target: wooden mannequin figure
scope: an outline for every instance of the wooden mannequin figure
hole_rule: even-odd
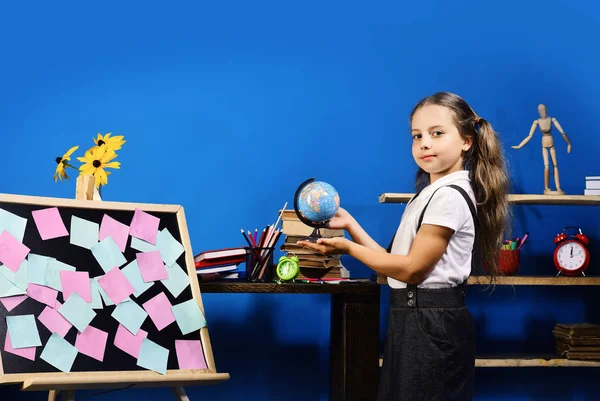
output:
[[[540,103],[538,110],[540,117],[533,122],[528,136],[517,146],[512,146],[513,149],[520,149],[530,141],[538,124],[542,133],[542,148],[544,164],[544,195],[564,195],[564,191],[561,190],[560,185],[559,173],[556,152],[554,145],[554,141],[551,132],[553,123],[558,130],[567,144],[567,153],[571,152],[572,147],[569,139],[556,118],[548,116],[546,105]],[[548,156],[548,150],[550,153],[552,161],[556,188],[554,191],[549,188],[549,180],[550,168]]]

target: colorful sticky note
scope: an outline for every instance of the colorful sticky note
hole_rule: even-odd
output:
[[[117,266],[98,279],[98,284],[102,287],[113,303],[117,305],[127,299],[135,290],[126,277]]]
[[[0,274],[21,290],[26,291],[28,284],[28,262],[25,258],[16,272],[14,272],[3,265],[0,267]]]
[[[143,240],[155,246],[157,238],[160,219],[146,212],[136,208],[130,226],[130,235]]]
[[[129,235],[130,228],[126,225],[105,214],[104,213],[100,226],[99,235],[98,240],[101,241],[108,237],[112,237],[112,238],[120,250],[121,252],[125,252],[127,242]]]
[[[70,230],[70,243],[74,245],[89,249],[96,245],[99,241],[99,224],[76,216],[72,216]]]
[[[160,251],[156,250],[155,251],[136,253],[136,259],[142,276],[145,282],[149,282],[166,279],[169,277],[165,266],[162,260]]]
[[[73,293],[64,303],[63,305],[58,308],[58,312],[69,321],[72,325],[76,327],[79,332],[83,332],[86,328],[96,316],[96,312],[91,308],[90,304],[85,302],[77,293]]]
[[[16,296],[15,296],[0,298],[0,301],[4,306],[9,313],[11,311],[23,302],[28,298],[26,295],[18,295]]]
[[[148,315],[146,311],[135,302],[130,299],[117,305],[111,315],[116,320],[134,335],[137,334]]]
[[[138,297],[152,286],[154,285],[154,282],[145,282],[142,276],[138,265],[137,260],[134,260],[121,269],[123,273],[127,278],[130,283],[131,283],[135,290],[133,295],[137,298]]]
[[[87,326],[85,330],[77,334],[75,342],[75,346],[79,352],[102,362],[104,357],[105,350],[108,337],[108,333],[92,326]]]
[[[127,329],[123,325],[119,324],[116,334],[115,333],[114,345],[118,348],[129,354],[137,359],[139,355],[140,350],[143,339],[147,337],[147,332],[141,329],[138,330],[136,335],[134,335]]]
[[[159,331],[176,321],[171,309],[172,306],[164,292],[161,292],[143,304],[143,308],[144,308]]]
[[[166,369],[168,360],[169,350],[144,337],[137,362],[137,365],[146,369],[155,371],[162,374],[166,374]]]
[[[29,283],[28,285],[27,294],[29,297],[39,302],[51,307],[55,307],[57,300],[58,291],[54,289],[45,286],[41,286],[37,284]]]
[[[13,348],[21,348],[41,346],[41,342],[34,315],[29,313],[28,315],[6,316],[8,331],[11,336],[11,343]]]
[[[62,284],[60,273],[62,271],[76,271],[75,267],[59,261],[53,258],[49,260],[46,269],[46,277],[45,279],[46,283],[45,285],[58,291],[63,291]]]
[[[43,209],[32,211],[33,218],[42,240],[45,240],[62,237],[70,235],[69,234],[65,226],[59,211],[57,207],[52,207]]]
[[[15,238],[20,242],[23,242],[26,226],[28,221],[27,219],[7,211],[3,209],[0,209],[0,231],[7,231]]]
[[[34,361],[36,353],[36,347],[13,348],[10,338],[10,334],[8,331],[6,334],[4,349],[5,351],[30,360]]]
[[[18,270],[21,264],[26,257],[30,250],[30,249],[19,241],[5,229],[0,235],[0,261],[15,273]]]
[[[100,293],[101,288],[97,281],[94,279],[90,278],[90,288],[91,296],[92,300],[90,304],[93,310],[94,309],[103,309],[102,297],[101,292]],[[103,288],[102,291],[104,291]]]
[[[107,237],[91,248],[92,253],[103,270],[107,272],[115,267],[119,267],[126,263],[127,261],[112,237]]]
[[[207,369],[207,365],[205,360],[201,342],[200,340],[175,340],[175,345],[179,368],[182,369]]]
[[[56,368],[66,373],[69,373],[71,369],[78,352],[76,348],[56,333],[53,333],[47,342],[40,356],[40,358]]]
[[[179,266],[180,265],[176,263],[171,266],[167,267],[168,278],[160,281],[170,293],[176,298],[182,293],[185,288],[189,286],[190,282],[189,278],[185,271]]]
[[[104,301],[104,305],[109,306],[115,305],[114,304],[108,295],[104,290],[98,283],[98,279],[99,279],[103,276],[97,276],[99,277],[94,277],[94,281],[96,282],[98,290],[100,294],[103,301]]]
[[[160,231],[157,237],[157,242],[156,247],[160,250],[161,256],[164,262],[168,266],[173,265],[177,260],[183,253],[184,249],[183,245],[176,240],[168,230],[169,229],[165,228],[161,231]]]
[[[131,240],[130,247],[141,252],[153,251],[158,249],[156,246],[149,243],[145,241],[135,237],[132,237]]]
[[[195,299],[191,299],[176,305],[172,306],[172,310],[182,334],[187,334],[206,326],[206,320]]]
[[[28,265],[28,282],[41,285],[46,285],[46,274],[47,266],[51,260],[56,260],[53,258],[36,254],[31,253],[27,255]]]
[[[57,310],[63,305],[58,301],[56,301],[56,306],[54,307],[46,306],[44,310],[40,314],[37,319],[52,333],[56,333],[64,338],[72,327],[72,324],[62,315]]]
[[[25,295],[27,292],[21,289],[12,283],[12,282],[2,275],[0,275],[0,298],[5,297],[9,297],[19,295]]]
[[[92,303],[91,288],[89,274],[87,271],[60,271],[60,277],[62,286],[63,298],[65,300],[69,298],[75,291],[85,302]]]

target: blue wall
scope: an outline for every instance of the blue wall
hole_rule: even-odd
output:
[[[600,84],[596,40],[600,6],[590,1],[560,1],[448,2],[425,0],[418,2],[305,2],[301,3],[222,1],[209,5],[138,2],[1,5],[2,62],[0,66],[0,130],[3,140],[3,167],[0,171],[0,192],[59,197],[74,197],[75,182],[53,183],[54,158],[76,143],[85,149],[97,132],[126,135],[127,145],[118,153],[123,169],[113,172],[103,193],[106,200],[183,204],[194,251],[244,244],[238,229],[260,227],[275,221],[277,210],[291,199],[298,183],[314,175],[335,185],[343,203],[379,242],[386,246],[399,221],[403,206],[377,204],[381,192],[411,192],[414,173],[407,119],[413,103],[437,90],[457,91],[500,131],[509,162],[515,193],[542,193],[543,179],[539,130],[530,144],[518,152],[509,148],[527,135],[539,103],[544,101],[574,142],[571,155],[555,130],[562,185],[567,194],[583,194],[585,175],[600,175],[597,165]],[[223,386],[187,389],[192,399],[327,400],[328,392],[329,300],[326,296],[204,294],[204,300],[217,367],[232,376]],[[491,294],[472,287],[470,305],[477,322],[479,352],[552,352],[554,322],[600,320],[596,288],[498,288]],[[476,387],[476,400],[592,400],[598,370],[591,369],[478,369]],[[514,232],[530,231],[521,266],[521,274],[556,274],[551,260],[553,236],[565,225],[579,225],[592,238],[594,258],[589,274],[598,275],[598,208],[582,207],[515,206]],[[99,399],[156,400],[169,396],[167,389],[126,391]],[[45,394],[20,394],[16,387],[0,388],[3,399],[45,400]],[[355,277],[368,277],[371,271],[351,259],[344,261]],[[382,287],[382,333],[386,327],[388,288]]]

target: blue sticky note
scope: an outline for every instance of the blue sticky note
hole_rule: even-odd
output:
[[[99,224],[72,215],[71,221],[70,234],[70,243],[87,249],[91,249],[98,243],[99,229]]]
[[[21,242],[23,242],[27,221],[27,219],[7,211],[3,209],[0,209],[0,232],[5,230],[9,232],[12,236]]]
[[[196,301],[193,299],[172,306],[172,310],[182,334],[187,334],[206,326],[206,320]]]
[[[18,287],[5,277],[2,275],[0,275],[0,298],[4,297],[8,297],[18,295],[26,295],[26,291]]]
[[[101,287],[95,279],[91,278],[90,279],[90,288],[92,301],[89,305],[94,309],[103,309],[102,297],[100,291]]]
[[[157,249],[156,246],[149,243],[141,239],[132,236],[131,239],[131,245],[130,243],[131,248],[135,249],[141,252],[146,252],[153,251]]]
[[[172,266],[183,253],[184,249],[183,245],[176,240],[165,227],[157,236],[157,241],[156,246],[160,251],[161,256],[164,262],[168,266]]]
[[[12,347],[16,349],[21,348],[42,346],[34,315],[30,313],[29,315],[7,316],[6,319]]]
[[[40,358],[61,371],[67,373],[69,373],[71,369],[78,352],[77,348],[72,345],[58,334],[56,333],[52,333],[43,350],[40,356]],[[11,336],[11,342],[12,340],[12,334]]]
[[[45,285],[58,291],[62,291],[62,282],[60,276],[60,271],[76,271],[75,267],[59,261],[53,258],[49,260],[46,269],[46,283]]]
[[[96,315],[96,312],[92,309],[91,304],[87,303],[74,291],[58,310],[58,312],[74,326],[76,327],[79,332],[83,332],[88,325],[89,325]]]
[[[36,254],[31,253],[27,255],[28,263],[28,282],[31,283],[46,286],[46,276],[47,266],[50,261],[55,259],[53,258]]]
[[[129,299],[122,302],[118,305],[116,307],[112,313],[111,316],[120,323],[130,332],[135,336],[146,319],[148,315],[146,311],[133,300]]]
[[[176,263],[172,265],[167,267],[168,278],[160,281],[176,299],[190,283],[189,278],[185,271]]]
[[[133,287],[134,287],[135,291],[133,295],[137,298],[138,297],[147,290],[153,285],[155,281],[145,282],[142,276],[138,265],[137,260],[133,260],[133,261],[123,268],[121,270]]]
[[[106,273],[115,267],[119,267],[127,262],[123,254],[110,235],[98,243],[91,248],[92,253],[104,271]]]
[[[4,265],[0,266],[0,274],[21,290],[26,291],[28,286],[28,261],[24,259],[16,273],[5,266]]]
[[[168,361],[169,350],[155,343],[147,338],[143,338],[137,362],[138,366],[163,374],[166,374],[167,363]]]
[[[96,284],[99,292],[103,301],[106,306],[110,306],[114,305],[114,304],[111,299],[103,288],[99,285],[98,280],[98,279],[103,276],[97,276],[99,277],[94,277],[94,281],[96,281]]]

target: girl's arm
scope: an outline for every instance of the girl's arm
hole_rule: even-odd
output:
[[[339,208],[335,216],[329,221],[329,228],[334,229],[342,229],[346,230],[355,242],[366,247],[379,252],[387,252],[387,250],[381,246],[369,236],[367,232],[363,229],[353,216],[343,208]]]
[[[325,254],[333,254],[346,253],[353,257],[377,272],[400,281],[411,284],[418,284],[424,280],[444,254],[454,230],[447,227],[427,224],[423,224],[417,233],[408,254],[404,255],[389,254],[362,244],[356,243],[344,238],[320,238],[317,243],[299,242],[303,246]]]

